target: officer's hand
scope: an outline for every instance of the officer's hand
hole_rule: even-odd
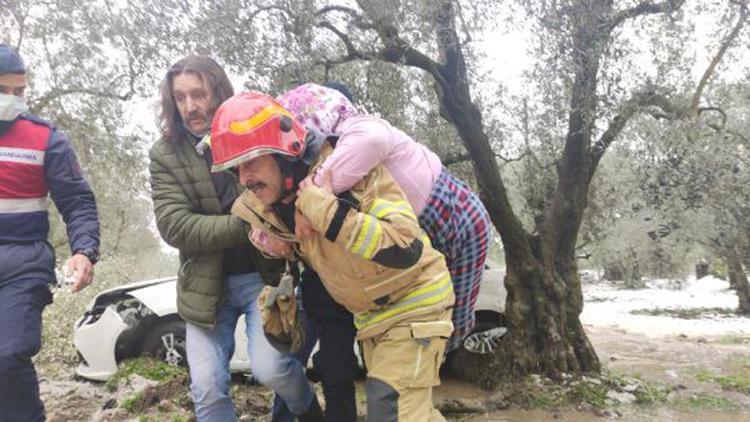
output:
[[[85,255],[80,254],[76,254],[69,258],[66,264],[66,277],[74,277],[71,291],[75,293],[88,286],[92,282],[94,274],[93,264],[91,262]]]
[[[269,255],[277,257],[290,257],[293,253],[292,243],[270,236],[265,232],[259,229],[253,228],[250,233],[250,241],[264,252]]]

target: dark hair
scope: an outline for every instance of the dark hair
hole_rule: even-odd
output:
[[[233,95],[233,88],[223,68],[214,60],[206,56],[191,55],[184,58],[174,64],[168,71],[160,87],[161,103],[160,120],[159,124],[163,140],[169,142],[184,138],[187,132],[182,123],[182,119],[174,99],[173,84],[175,77],[184,74],[193,74],[199,77],[211,90],[213,103],[211,107],[212,114],[218,106]]]

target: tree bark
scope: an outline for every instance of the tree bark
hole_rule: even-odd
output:
[[[592,152],[592,139],[598,102],[597,92],[599,61],[615,27],[626,20],[645,14],[667,13],[681,6],[683,0],[670,0],[658,3],[645,0],[632,8],[619,12],[615,11],[612,0],[585,0],[565,9],[572,27],[574,82],[570,99],[569,125],[563,154],[558,163],[558,185],[551,203],[533,234],[525,229],[513,211],[478,108],[472,100],[462,43],[457,34],[454,1],[448,0],[434,2],[434,23],[440,61],[435,61],[400,37],[396,16],[366,0],[358,0],[363,16],[352,10],[349,14],[355,17],[350,23],[361,30],[374,30],[383,45],[380,50],[358,49],[348,36],[326,22],[320,24],[339,38],[346,49],[346,55],[332,63],[354,60],[378,60],[421,69],[433,78],[442,116],[453,124],[472,162],[479,188],[479,194],[503,242],[507,266],[505,285],[508,293],[505,312],[510,331],[500,350],[491,360],[483,356],[470,357],[461,365],[474,382],[490,387],[505,377],[541,373],[558,380],[565,374],[600,370],[600,363],[579,319],[583,306],[583,297],[574,254],[591,180],[606,148],[619,134],[636,109],[636,101],[616,116],[600,139],[601,147]]]
[[[700,259],[696,264],[695,267],[695,271],[696,279],[698,280],[709,275],[709,265],[708,261],[704,259]]]
[[[452,3],[444,0],[438,10],[435,19],[440,49],[445,60],[437,84],[442,114],[455,126],[463,143],[472,159],[479,187],[479,193],[505,246],[507,269],[505,284],[508,293],[505,310],[509,333],[501,349],[494,357],[494,362],[477,358],[475,362],[465,362],[465,373],[481,385],[492,386],[504,376],[521,376],[531,373],[542,373],[554,379],[562,379],[562,373],[576,373],[600,370],[599,361],[579,319],[583,305],[582,292],[575,259],[575,244],[585,205],[585,198],[591,178],[587,166],[580,166],[580,157],[572,156],[567,160],[568,171],[561,172],[558,190],[566,191],[556,197],[557,210],[547,216],[547,223],[562,230],[531,235],[525,230],[513,212],[482,122],[481,114],[471,100],[467,74],[455,27]],[[496,371],[479,370],[488,366]],[[567,196],[570,191],[576,192],[575,196]]]
[[[735,247],[729,247],[725,254],[725,259],[727,264],[730,283],[731,288],[735,290],[738,297],[738,313],[746,315],[750,315],[750,285],[747,274],[745,272],[740,258]]]

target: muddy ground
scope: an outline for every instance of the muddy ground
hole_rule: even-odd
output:
[[[665,394],[661,401],[647,405],[627,404],[629,400],[607,399],[605,407],[541,405],[533,409],[525,409],[506,397],[503,391],[489,392],[474,386],[447,378],[435,393],[435,402],[446,411],[451,411],[448,419],[456,421],[541,421],[554,420],[589,421],[611,418],[627,421],[750,421],[750,337],[742,336],[692,337],[684,335],[654,336],[628,332],[618,328],[588,326],[587,330],[603,364],[606,374],[628,377],[659,387]],[[49,421],[192,421],[185,377],[179,376],[167,382],[159,383],[135,376],[123,381],[116,387],[70,379],[47,379],[40,367],[42,397],[46,404]],[[237,379],[232,389],[239,412],[245,421],[265,421],[271,394],[265,388]],[[364,396],[359,390],[358,398],[363,404]]]

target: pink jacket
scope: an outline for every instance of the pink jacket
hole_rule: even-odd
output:
[[[338,193],[348,190],[378,165],[384,165],[402,189],[418,216],[423,210],[430,195],[434,184],[443,168],[439,159],[434,153],[382,119],[372,116],[360,115],[352,103],[340,92],[317,84],[308,83],[299,86],[279,96],[277,100],[316,136],[320,143],[327,137],[335,136],[339,138],[333,153],[325,161],[320,170],[331,174],[334,191]],[[320,172],[314,182],[320,183]]]
[[[423,145],[418,143],[402,131],[392,126],[385,120],[372,116],[354,116],[347,119],[338,125],[339,138],[333,152],[324,162],[316,175],[316,184],[323,172],[330,172],[334,191],[338,193],[348,190],[367,175],[375,166],[380,165],[386,167],[405,194],[418,216],[424,208],[429,198],[434,184],[442,170],[442,164],[436,154]]]

